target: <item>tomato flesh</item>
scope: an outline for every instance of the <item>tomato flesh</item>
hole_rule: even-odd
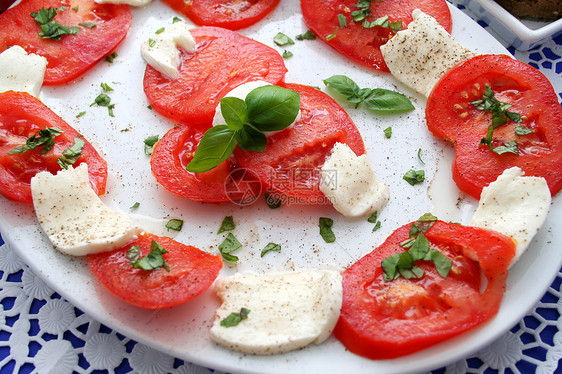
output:
[[[195,201],[211,202],[240,201],[245,202],[255,201],[255,197],[261,193],[262,185],[258,178],[248,171],[240,168],[233,156],[229,158],[215,168],[203,173],[194,173],[186,170],[186,166],[191,160],[203,135],[202,131],[187,125],[180,125],[167,132],[158,142],[155,146],[151,158],[151,164],[152,172],[158,182],[167,190],[179,196],[185,197]]]
[[[504,55],[482,55],[459,64],[448,72],[437,84],[429,96],[426,111],[426,117],[429,130],[436,136],[453,142],[456,153],[453,169],[453,178],[460,189],[478,200],[482,189],[495,180],[505,170],[515,166],[521,168],[527,176],[544,177],[553,196],[562,188],[562,111],[556,94],[551,84],[545,76],[533,67]],[[486,137],[488,128],[492,123],[491,114],[477,109],[471,103],[482,98],[486,85],[490,86],[498,100],[513,105],[508,110],[522,115],[522,123],[510,121],[494,130],[492,146],[495,147],[516,140],[520,155],[510,153],[497,154],[484,145],[480,145],[481,139]],[[515,127],[520,125],[532,130],[531,134],[519,136],[515,134]]]
[[[404,252],[400,244],[409,237],[410,224],[398,228],[383,244],[343,272],[343,302],[341,315],[333,334],[352,352],[373,359],[386,359],[407,355],[443,341],[459,334],[488,320],[497,313],[502,299],[507,277],[507,267],[515,253],[515,244],[511,239],[493,231],[437,221],[426,233],[432,248],[438,249],[453,261],[453,265],[447,277],[443,278],[437,272],[433,263],[424,260],[415,263],[426,272],[420,279],[405,279],[401,277],[392,281],[384,281],[381,261],[392,254]],[[487,279],[486,289],[481,293],[481,268]]]
[[[152,309],[166,308],[180,304],[192,299],[202,293],[210,287],[218,275],[223,265],[220,255],[212,255],[191,246],[185,245],[167,237],[160,237],[149,233],[143,235],[114,251],[88,255],[87,262],[96,278],[111,292],[116,296],[129,303],[143,308]],[[171,271],[161,268],[149,271],[135,268],[134,269],[126,255],[131,246],[140,246],[142,258],[150,252],[150,247],[153,240],[157,242],[169,252],[162,256]]]
[[[0,94],[0,193],[9,199],[24,202],[32,202],[30,182],[31,178],[41,171],[48,171],[55,174],[62,169],[57,160],[65,150],[73,145],[75,137],[82,137],[79,133],[53,112],[38,99],[24,92],[8,91]],[[81,155],[73,166],[77,166],[84,162],[88,164],[88,173],[93,190],[99,195],[104,194],[107,180],[107,163],[86,139]],[[41,155],[41,149],[33,149],[23,153],[8,154],[15,148],[26,143],[27,139],[38,131],[49,127],[57,127],[65,132],[57,136],[52,150]]]
[[[313,203],[326,202],[325,195],[319,190],[320,172],[321,168],[336,142],[348,144],[357,156],[366,152],[360,133],[351,119],[341,106],[330,97],[316,88],[297,84],[286,84],[285,87],[300,93],[301,103],[301,119],[291,127],[268,137],[266,148],[264,152],[253,152],[236,149],[235,156],[241,166],[256,175],[268,189],[277,191],[288,196],[295,196],[302,202],[309,202]]]
[[[350,13],[357,10],[358,0],[301,0],[301,7],[305,23],[314,33],[318,37],[338,52],[363,65],[378,70],[389,72],[379,47],[385,43],[394,35],[390,30],[379,26],[368,28],[363,27],[361,22],[355,23]],[[366,19],[371,22],[380,17],[388,16],[389,22],[402,21],[402,29],[406,29],[408,24],[413,21],[412,14],[413,10],[418,9],[434,17],[447,31],[451,33],[452,25],[450,12],[446,0],[386,0],[384,1],[372,1],[370,7],[370,14]],[[346,26],[342,27],[339,20],[338,15],[345,16]]]
[[[68,1],[54,0],[23,0],[17,5],[0,14],[0,53],[12,45],[19,45],[28,52],[44,56],[48,62],[44,80],[44,85],[56,85],[65,83],[74,79],[89,69],[98,61],[107,55],[125,38],[131,23],[131,15],[129,5],[97,4],[93,1],[79,0]],[[82,22],[93,22],[96,26],[92,28],[80,26],[80,30],[77,35],[63,35],[60,40],[43,39],[38,35],[40,27],[29,14],[38,11],[42,8],[60,8],[62,5],[68,8],[58,14],[54,19],[66,26],[77,26]]]
[[[181,0],[163,0],[175,10],[184,14],[191,20],[198,25],[203,26],[213,26],[220,27],[232,30],[236,30],[248,27],[258,22],[270,13],[278,4],[280,0],[193,0],[188,2]]]
[[[231,31],[214,27],[201,27],[190,30],[196,41],[196,53],[189,53],[182,51],[179,77],[176,81],[170,79],[148,65],[144,77],[144,91],[153,109],[168,118],[206,129],[212,121],[216,107],[224,96],[235,87],[247,82],[261,80],[275,85],[282,81],[287,70],[282,57],[277,51],[258,42]]]

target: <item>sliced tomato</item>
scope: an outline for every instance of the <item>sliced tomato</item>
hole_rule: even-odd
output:
[[[0,52],[13,45],[19,45],[28,52],[44,56],[48,62],[44,80],[45,85],[55,85],[65,83],[77,77],[93,66],[98,61],[110,53],[125,37],[131,23],[131,13],[128,5],[98,4],[93,1],[83,0],[23,0],[17,5],[0,14]],[[64,11],[58,13],[54,19],[65,26],[77,26],[81,23],[92,23],[96,26],[91,28],[81,26],[77,35],[63,35],[60,40],[43,39],[39,36],[40,28],[31,16],[31,12],[36,12],[43,8],[58,8],[67,7]]]
[[[427,261],[417,261],[416,265],[423,269],[425,273],[421,278],[415,279],[398,278],[391,281],[384,281],[381,261],[393,254],[405,251],[399,244],[409,237],[410,224],[403,226],[397,230],[380,246],[354,264],[343,273],[343,304],[340,318],[333,333],[351,352],[373,359],[387,359],[406,355],[423,349],[460,334],[488,320],[497,313],[504,292],[508,265],[515,253],[515,244],[511,239],[493,231],[437,221],[426,233],[431,247],[439,250],[453,261],[453,266],[445,279],[437,273],[434,263]],[[481,267],[487,278],[485,290],[481,292]]]
[[[181,52],[181,61],[179,78],[175,80],[170,79],[148,65],[144,77],[144,91],[152,107],[162,115],[180,122],[186,122],[193,126],[208,128],[213,118],[215,110],[221,99],[232,89],[246,82],[261,80],[275,85],[283,80],[287,71],[283,59],[277,51],[265,45],[229,30],[213,27],[203,27],[190,30],[196,41],[196,53]]]
[[[87,262],[96,278],[112,293],[119,298],[136,306],[149,309],[158,309],[170,307],[186,302],[201,294],[211,286],[222,268],[223,263],[220,255],[213,255],[191,246],[185,245],[167,237],[161,237],[151,234],[142,234],[136,239],[114,251],[88,255]],[[150,253],[151,241],[155,241],[163,247],[168,253],[163,254],[164,261],[169,266],[169,271],[163,268],[158,268],[154,270],[146,270],[134,268],[127,257],[127,253],[131,246],[139,246],[141,250],[140,259]]]
[[[523,170],[526,176],[544,177],[553,196],[562,188],[562,111],[556,94],[551,84],[545,76],[536,69],[524,63],[504,55],[482,55],[461,63],[449,71],[437,84],[429,96],[426,111],[426,117],[429,130],[436,136],[453,142],[456,153],[453,169],[453,177],[459,189],[479,200],[482,189],[497,178],[506,169],[517,166]],[[482,99],[486,85],[491,87],[497,100],[513,105],[507,110],[520,114],[522,118],[521,124],[510,121],[494,130],[492,146],[497,147],[512,141],[517,141],[519,154],[509,153],[497,154],[486,145],[480,145],[481,139],[487,137],[488,127],[492,124],[491,113],[476,109],[472,102]],[[532,133],[520,136],[515,134],[515,127],[520,125],[530,129]]]
[[[248,27],[256,23],[262,19],[274,9],[280,0],[194,0],[190,1],[178,0],[163,0],[169,5],[177,11],[184,14],[191,20],[198,25],[203,26],[216,26],[232,30],[236,30]]]
[[[393,35],[390,29],[379,26],[369,28],[363,27],[363,21],[355,22],[351,13],[358,10],[358,0],[301,0],[301,7],[305,23],[319,38],[340,53],[363,65],[374,69],[389,72],[379,47],[386,43]],[[383,1],[371,1],[367,21],[371,22],[378,18],[388,16],[389,22],[402,21],[402,28],[406,29],[408,24],[413,21],[412,14],[413,10],[418,9],[434,17],[447,31],[451,33],[452,25],[450,12],[446,0],[385,0]],[[340,17],[345,17],[345,27],[340,22]]]
[[[247,204],[255,201],[256,196],[261,193],[262,185],[259,179],[249,171],[241,169],[233,156],[228,159],[213,169],[203,173],[194,173],[186,170],[187,165],[191,160],[203,135],[202,131],[187,125],[179,125],[167,132],[155,145],[151,158],[151,164],[152,172],[158,182],[167,190],[175,194],[195,201],[212,202],[218,202],[233,201]]]
[[[326,198],[319,188],[320,176],[320,169],[336,142],[348,144],[357,156],[366,153],[361,135],[352,120],[342,107],[329,96],[318,89],[308,86],[296,84],[286,84],[285,87],[300,93],[301,103],[301,119],[291,127],[268,137],[265,152],[253,152],[236,149],[234,153],[241,166],[256,175],[268,189],[277,191],[288,196],[298,197],[299,201],[312,203],[325,202]]]
[[[57,160],[63,153],[67,149],[73,145],[75,137],[82,137],[79,133],[53,112],[38,99],[24,92],[8,91],[0,94],[0,193],[9,199],[24,202],[32,202],[30,182],[31,178],[41,171],[48,171],[55,174],[62,169]],[[87,163],[90,180],[93,189],[99,195],[104,194],[107,180],[107,163],[87,140],[81,154],[74,165],[77,166],[82,163]],[[9,154],[13,149],[26,143],[27,139],[37,132],[48,127],[57,127],[65,132],[60,135],[56,136],[53,149],[41,155],[42,149],[33,149],[23,153]]]

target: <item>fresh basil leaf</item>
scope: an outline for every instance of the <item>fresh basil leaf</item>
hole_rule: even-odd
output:
[[[402,30],[403,28],[403,24],[401,20],[397,20],[399,21],[391,22],[389,23],[389,27],[392,32],[395,33],[396,33]]]
[[[64,169],[68,169],[68,167],[73,165],[81,155],[82,152],[85,145],[85,141],[81,138],[75,137],[74,140],[74,144],[70,147],[63,151],[62,155],[57,159],[57,163]]]
[[[144,140],[144,150],[146,155],[151,155],[153,152],[153,147],[157,142],[159,139],[159,135],[155,135],[149,137]]]
[[[336,37],[338,29],[340,28],[338,27],[336,27],[335,31],[331,34],[327,36],[326,37],[326,41],[330,41],[332,39]]]
[[[289,58],[293,56],[293,53],[291,51],[285,50],[284,49],[282,56],[285,59]]]
[[[114,91],[114,89],[107,84],[102,82],[100,85],[102,89],[106,92]]]
[[[336,239],[335,235],[331,228],[333,225],[333,220],[329,218],[325,217],[320,217],[319,222],[319,224],[320,234],[326,243],[331,243],[335,241]]]
[[[174,17],[173,18],[172,23],[174,23],[181,22],[182,20],[182,19],[176,16]]]
[[[376,223],[377,221],[378,211],[376,211],[366,220],[370,223]]]
[[[342,75],[335,75],[322,81],[324,82],[324,84],[339,94],[347,98],[348,101],[354,98],[359,97],[360,88],[353,80],[346,76]]]
[[[219,251],[224,259],[231,262],[236,262],[240,259],[238,257],[231,254],[233,252],[239,249],[242,245],[232,233],[229,233],[222,243],[219,246]]]
[[[76,118],[79,118],[85,115],[86,113],[86,111],[83,111],[79,113],[76,115]]]
[[[140,258],[140,247],[136,246],[131,246],[126,256],[131,263],[132,267],[148,271],[156,270],[162,267],[168,271],[170,271],[169,267],[166,263],[162,255],[169,252],[158,243],[156,241],[152,240],[149,254],[144,257]]]
[[[414,278],[416,279],[421,278],[424,274],[424,270],[415,265],[413,265],[409,268],[398,268],[400,275],[406,279],[410,279]]]
[[[78,24],[78,25],[83,26],[83,27],[91,29],[96,27],[96,24],[92,22],[81,22],[79,23]]]
[[[236,97],[225,97],[220,100],[220,106],[222,114],[226,124],[233,130],[238,130],[242,129],[243,125],[248,122],[248,115],[245,101]]]
[[[417,170],[410,169],[403,177],[403,179],[407,181],[409,184],[414,185],[421,183],[425,181],[425,174],[424,170]]]
[[[18,146],[8,152],[8,154],[15,154],[27,152],[28,150],[35,149],[41,147],[40,154],[44,154],[52,149],[53,145],[54,145],[55,137],[65,132],[59,128],[54,127],[39,130],[30,136],[26,141],[25,145]]]
[[[119,55],[115,52],[111,53],[111,54],[106,56],[105,59],[107,62],[112,63],[113,63],[114,59]]]
[[[440,275],[444,278],[446,278],[449,272],[452,267],[452,261],[445,255],[441,252],[435,249],[430,249],[427,254],[424,260],[431,261],[435,264],[436,269],[439,275]]]
[[[422,148],[418,149],[418,153],[417,153],[419,161],[423,164],[424,164],[426,163],[422,160],[421,155],[422,149],[420,149]]]
[[[299,40],[314,40],[317,38],[311,30],[307,30],[304,34],[300,34],[295,36],[296,39]]]
[[[415,108],[408,97],[400,93],[385,89],[377,88],[372,90],[370,96],[364,101],[368,108],[374,111],[388,113],[401,112],[414,110]]]
[[[518,155],[519,153],[517,142],[513,140],[506,143],[504,145],[493,148],[493,151],[498,154],[511,153]]]
[[[223,220],[220,227],[218,232],[216,233],[219,234],[223,232],[235,230],[235,224],[233,218],[233,216],[226,216]]]
[[[382,225],[380,221],[379,221],[377,222],[376,223],[374,227],[373,226],[372,232],[379,230],[381,226]]]
[[[131,210],[136,209],[138,209],[140,205],[140,203],[139,202],[135,202],[135,204],[133,204],[130,208]]]
[[[199,144],[196,152],[193,158],[187,166],[187,170],[192,172],[199,173],[207,171],[215,167],[230,157],[237,144],[234,130],[230,129],[227,125],[219,125],[213,127],[206,131]]]
[[[505,114],[510,120],[516,123],[518,123],[522,122],[521,115],[518,113],[506,111]]]
[[[246,102],[249,121],[255,128],[261,131],[278,131],[284,129],[294,122],[300,110],[300,94],[292,90],[277,86],[271,85],[266,85],[253,90],[246,96]]]
[[[378,18],[371,22],[365,19],[363,20],[362,25],[365,28],[372,28],[376,26],[379,26],[383,28],[390,28],[389,25],[389,17],[387,16],[383,16]]]
[[[264,257],[265,254],[272,251],[281,251],[281,246],[278,244],[270,242],[270,243],[267,244],[261,252],[261,257]]]
[[[294,44],[294,41],[289,37],[285,34],[280,32],[274,37],[273,41],[279,46],[283,46],[290,45]]]
[[[337,17],[338,17],[338,21],[340,28],[343,28],[347,26],[347,21],[344,15],[342,14],[338,14]]]
[[[38,25],[46,24],[47,23],[51,21],[57,14],[57,10],[54,8],[41,8],[39,11],[31,13],[31,16]]]
[[[392,127],[387,127],[387,128],[383,130],[386,138],[391,138],[392,134]]]
[[[390,281],[397,278],[400,275],[397,271],[397,265],[401,258],[401,254],[397,253],[384,259],[381,264],[383,271],[383,277],[385,281]]]
[[[238,313],[233,312],[219,323],[223,327],[234,327],[238,325],[242,320],[247,319],[248,316],[250,312],[250,310],[246,308],[241,308],[241,311]]]
[[[522,125],[519,125],[515,127],[515,134],[519,136],[522,136],[530,134],[534,132],[533,130]]]
[[[411,256],[414,261],[423,260],[426,256],[429,250],[429,241],[424,234],[420,232],[415,239],[415,240],[408,252]]]
[[[181,230],[183,226],[183,220],[177,219],[171,219],[166,223],[165,227],[168,229],[175,231],[181,231]]]
[[[274,196],[267,193],[265,193],[265,198],[267,206],[271,209],[276,209],[280,207],[282,203],[282,201]]]
[[[433,215],[430,213],[426,213],[420,217],[412,226],[412,227],[416,227],[418,231],[418,233],[421,232],[425,233],[426,232],[433,226],[438,219],[438,218]],[[410,235],[416,235],[411,233],[413,232],[411,231],[410,231]]]
[[[238,147],[242,149],[247,151],[262,152],[266,149],[267,139],[265,135],[250,125],[244,125],[242,129],[236,132],[236,139],[238,143]]]
[[[156,34],[160,34],[166,30],[164,29],[166,28],[162,27],[155,31]]]

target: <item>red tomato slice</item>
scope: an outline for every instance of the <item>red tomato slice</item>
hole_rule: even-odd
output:
[[[562,111],[556,94],[552,86],[545,76],[533,67],[504,55],[482,55],[461,63],[446,73],[434,88],[428,99],[426,110],[426,117],[429,130],[436,136],[451,141],[455,145],[456,156],[453,167],[453,178],[460,189],[478,200],[483,187],[494,181],[506,169],[517,166],[523,170],[527,176],[545,177],[553,197],[562,187]],[[482,99],[485,85],[489,85],[499,101],[513,105],[507,110],[521,114],[523,120],[520,124],[510,121],[504,125],[495,129],[493,137],[493,147],[499,146],[513,140],[518,143],[519,155],[511,153],[498,154],[490,150],[488,146],[480,144],[481,139],[486,137],[488,127],[492,124],[491,115],[475,108],[471,102]],[[515,134],[515,128],[518,124],[533,130],[531,134],[519,136]]]
[[[236,149],[234,153],[241,166],[255,174],[269,189],[278,191],[286,195],[297,197],[300,202],[306,202],[317,203],[326,201],[324,194],[319,190],[320,170],[333,146],[337,142],[348,144],[358,156],[366,152],[361,135],[352,120],[342,107],[329,96],[316,88],[297,84],[285,84],[286,88],[299,92],[301,100],[301,118],[294,126],[268,137],[266,148],[264,152],[253,152]]]
[[[0,52],[13,45],[19,45],[29,53],[33,53],[44,56],[48,62],[44,80],[44,85],[55,85],[65,83],[77,77],[93,66],[98,61],[110,53],[125,37],[131,23],[131,13],[128,5],[97,4],[93,1],[81,0],[66,1],[56,0],[23,0],[18,5],[0,14]],[[29,14],[38,11],[42,8],[60,8],[62,5],[68,8],[56,15],[55,20],[66,26],[77,26],[82,22],[91,22],[97,26],[90,28],[81,26],[77,35],[63,35],[60,41],[39,38],[40,27]]]
[[[231,157],[213,169],[203,173],[194,173],[186,170],[187,165],[193,157],[200,141],[203,136],[203,132],[190,126],[180,125],[167,132],[155,145],[151,158],[151,164],[152,172],[158,182],[167,190],[179,196],[185,197],[195,201],[214,202],[236,201],[245,204],[254,202],[257,195],[261,193],[261,183],[258,178],[248,171],[240,168],[234,157]]]
[[[142,234],[136,239],[114,251],[100,253],[87,256],[87,262],[96,278],[112,293],[119,298],[136,306],[149,309],[158,309],[170,307],[186,302],[201,294],[211,286],[222,268],[223,263],[220,255],[213,255],[191,246],[185,245],[167,237],[161,237],[151,234]],[[150,271],[134,268],[126,256],[131,246],[141,246],[141,257],[146,256],[150,251],[150,247],[153,239],[169,252],[163,255],[164,260],[169,267],[170,271],[161,268]]]
[[[386,43],[393,35],[390,30],[379,26],[368,28],[363,27],[361,22],[355,23],[350,13],[357,10],[358,0],[301,0],[301,7],[305,23],[319,38],[340,53],[365,66],[379,70],[389,72],[380,50],[380,46]],[[412,14],[413,10],[419,9],[435,18],[450,33],[452,28],[450,11],[445,0],[386,0],[384,1],[372,1],[370,7],[370,14],[366,19],[371,22],[380,17],[388,16],[389,22],[402,21],[402,28],[406,29],[408,24],[413,21]],[[346,22],[346,27],[341,27],[338,15],[344,15]]]
[[[32,202],[30,183],[31,178],[41,171],[48,171],[55,174],[62,168],[57,162],[64,150],[74,145],[74,137],[82,137],[79,133],[53,112],[38,99],[24,92],[8,91],[0,94],[0,193],[9,199],[24,202]],[[83,162],[87,163],[90,180],[93,189],[99,195],[104,195],[107,177],[107,163],[86,139],[82,154],[73,166],[77,166]],[[9,154],[15,147],[25,144],[29,137],[47,127],[57,127],[65,132],[56,137],[53,149],[41,155],[41,149],[34,149],[23,153]]]
[[[274,9],[280,0],[194,0],[187,2],[183,0],[163,0],[175,10],[184,14],[191,20],[198,25],[203,26],[214,26],[221,27],[232,30],[236,30],[248,27],[256,23],[262,19]]]
[[[411,224],[403,226],[397,230],[380,246],[354,264],[343,273],[343,303],[341,315],[333,334],[352,352],[373,359],[384,359],[402,356],[421,350],[455,336],[488,320],[497,313],[504,291],[507,275],[507,266],[515,254],[515,244],[511,239],[495,232],[479,228],[468,227],[437,221],[426,234],[432,248],[438,249],[453,261],[453,267],[445,279],[437,273],[433,263],[424,260],[415,263],[426,272],[421,278],[408,280],[401,277],[389,282],[383,280],[382,260],[395,253],[405,252],[400,243],[408,238]],[[481,272],[477,262],[472,260],[478,258],[487,278],[487,284],[484,293],[480,292]],[[495,263],[495,258],[503,258],[500,263]]]
[[[247,82],[261,80],[274,84],[281,82],[287,70],[282,57],[272,48],[232,31],[213,27],[203,27],[190,30],[196,41],[196,52],[191,55],[182,50],[179,79],[171,80],[148,65],[144,77],[144,91],[153,109],[168,118],[198,126],[206,129],[212,121],[216,107],[224,96],[235,87]]]

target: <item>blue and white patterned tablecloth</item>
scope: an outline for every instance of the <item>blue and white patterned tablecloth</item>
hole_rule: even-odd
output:
[[[130,339],[100,324],[60,297],[29,269],[16,254],[3,244],[0,248],[0,373],[149,373],[207,373],[216,372],[172,357]],[[489,346],[474,355],[433,373],[459,374],[468,373],[526,373],[549,374],[562,372],[562,317],[561,283],[562,272],[559,272],[551,286],[533,310],[509,331]],[[562,36],[547,40],[541,47],[525,52],[508,47],[518,60],[527,62],[540,69],[550,80],[562,98]],[[485,23],[479,22],[484,27],[488,27]]]

